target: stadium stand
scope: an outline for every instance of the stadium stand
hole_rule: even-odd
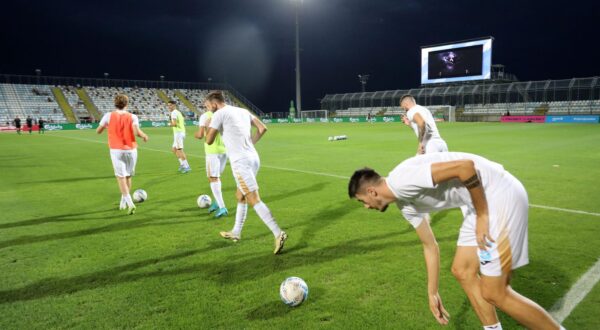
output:
[[[50,123],[77,123],[99,121],[104,113],[112,111],[114,107],[113,100],[116,93],[126,93],[130,99],[129,109],[139,116],[140,120],[157,121],[166,120],[168,111],[165,103],[172,99],[178,102],[178,107],[188,119],[196,119],[203,111],[203,101],[209,90],[224,90],[228,103],[246,108],[259,115],[263,115],[262,111],[229,85],[217,83],[193,83],[175,82],[81,78],[34,76],[0,75],[0,109],[0,124],[5,125],[12,123],[16,115],[23,119],[30,115],[36,119],[43,118]]]
[[[500,83],[488,82],[462,84],[429,86],[415,89],[337,94],[328,94],[321,100],[321,108],[333,112],[338,116],[347,116],[366,115],[367,113],[388,115],[402,113],[398,107],[401,95],[409,94],[414,96],[419,104],[426,106],[456,106],[456,120],[474,121],[483,120],[497,120],[501,116],[509,113],[516,115],[535,115],[600,114],[600,85],[599,76],[589,78],[576,78],[564,80],[554,80]]]

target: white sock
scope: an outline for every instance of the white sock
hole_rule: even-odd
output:
[[[241,231],[247,216],[247,204],[245,203],[238,203],[237,206],[235,224],[233,229],[232,232],[234,235],[241,236]]]
[[[560,326],[560,330],[566,330],[566,328],[564,328],[561,324]]]
[[[125,200],[125,196],[123,195],[122,194],[121,199],[119,204],[119,208],[122,209],[124,208],[126,204]]]
[[[187,160],[188,159],[183,159],[185,160],[182,160],[182,165],[187,168],[188,166],[189,168],[189,164]]]
[[[279,236],[281,232],[281,230],[275,220],[271,212],[265,204],[261,201],[254,206],[254,210],[255,210],[257,214],[265,224],[271,230],[275,237]]]
[[[182,159],[178,159],[178,160],[181,166],[182,164],[183,166],[183,160]]]
[[[128,207],[133,207],[134,205],[132,198],[130,194],[126,194],[128,195],[123,196]]]
[[[219,181],[215,182],[211,182],[210,185],[213,195],[219,207],[220,208],[224,208],[225,204],[222,195],[221,187],[221,183],[222,182]]]
[[[502,330],[502,327],[500,322],[497,323],[492,325],[483,326],[483,329],[486,330]]]

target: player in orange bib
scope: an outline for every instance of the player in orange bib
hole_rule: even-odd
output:
[[[134,214],[136,208],[131,197],[130,193],[132,185],[132,177],[135,172],[135,168],[137,160],[137,145],[135,135],[141,138],[146,142],[149,138],[139,127],[139,121],[137,116],[127,111],[128,101],[128,97],[124,94],[118,94],[114,101],[116,109],[110,113],[106,113],[101,120],[97,129],[97,133],[100,134],[106,129],[108,130],[108,142],[110,150],[110,154],[115,174],[121,194],[120,210],[127,209],[127,214]]]

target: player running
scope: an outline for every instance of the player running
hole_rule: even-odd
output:
[[[356,171],[349,182],[349,197],[355,198],[367,208],[385,211],[390,203],[395,203],[416,231],[423,245],[428,277],[428,293],[431,312],[440,324],[447,324],[449,316],[443,305],[438,291],[439,269],[439,248],[428,221],[424,221],[423,213],[461,207],[464,218],[459,234],[457,249],[451,271],[461,284],[478,316],[494,314],[484,309],[497,307],[529,329],[562,329],[542,307],[511,289],[510,282],[512,270],[528,264],[528,197],[523,185],[500,165],[479,156],[466,153],[444,152],[412,157],[399,164],[386,178],[367,168]],[[478,274],[463,273],[464,264],[478,263],[481,276],[476,282],[472,281]],[[483,319],[484,329],[501,329],[500,324],[487,323]]]
[[[19,135],[21,135],[21,120],[17,115],[16,118],[14,120],[14,124],[16,128],[18,136]]]
[[[236,241],[240,240],[243,225],[247,215],[247,203],[252,206],[259,217],[272,232],[275,237],[275,254],[280,254],[288,235],[280,229],[268,207],[261,201],[258,191],[259,187],[256,178],[260,165],[259,156],[254,146],[267,131],[267,127],[247,110],[225,104],[224,95],[219,91],[213,91],[207,95],[205,103],[211,111],[215,112],[211,120],[205,142],[210,145],[214,143],[217,133],[221,134],[226,147],[233,174],[237,184],[236,196],[238,201],[234,229],[230,232],[220,232],[222,237]],[[257,127],[256,133],[251,137],[251,126]]]
[[[111,158],[115,174],[121,194],[121,199],[119,207],[120,210],[127,209],[127,214],[134,214],[136,208],[130,195],[132,184],[132,177],[134,174],[137,161],[137,145],[135,135],[141,138],[146,142],[149,138],[139,127],[139,121],[137,116],[127,111],[128,101],[128,97],[123,94],[118,94],[115,98],[114,102],[116,109],[110,113],[106,113],[101,120],[97,129],[97,133],[100,134],[106,129],[108,129],[108,139]]]
[[[211,213],[216,211],[215,218],[219,218],[228,215],[228,211],[225,205],[222,194],[220,177],[225,168],[227,161],[226,149],[220,134],[216,134],[214,142],[211,146],[205,142],[204,148],[205,152],[206,168],[206,172],[214,199],[208,210]],[[205,137],[211,119],[214,113],[211,109],[209,104],[205,101],[205,107],[207,111],[203,113],[200,117],[198,126],[199,128],[195,135],[196,138],[201,139]]]
[[[170,120],[169,125],[172,126],[174,137],[174,141],[172,146],[172,150],[175,155],[178,159],[180,164],[178,171],[185,174],[191,171],[191,168],[187,160],[186,154],[183,149],[184,147],[184,140],[186,136],[185,119],[183,115],[176,107],[177,103],[171,99],[167,105],[170,112]]]
[[[415,98],[410,95],[403,95],[400,101],[400,107],[406,111],[406,115],[403,117],[403,121],[406,125],[411,126],[418,138],[418,145],[417,154],[422,154],[436,152],[447,152],[448,148],[446,142],[441,138],[434,119],[430,111],[426,108],[416,104]]]

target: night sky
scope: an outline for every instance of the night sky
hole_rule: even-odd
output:
[[[21,0],[3,3],[0,13],[1,41],[0,73],[33,74],[37,67],[46,75],[100,77],[107,71],[112,78],[158,80],[160,75],[175,81],[227,81],[265,112],[285,112],[295,97],[294,48],[294,6],[292,0],[272,0],[168,1],[60,0],[32,1]],[[319,109],[319,100],[324,94],[360,91],[357,74],[371,74],[367,90],[382,90],[419,87],[420,83],[420,46],[493,35],[493,64],[503,64],[522,81],[596,76],[600,75],[600,1],[564,1],[493,0],[471,1],[396,0],[304,0],[301,9],[302,86],[303,110]]]

